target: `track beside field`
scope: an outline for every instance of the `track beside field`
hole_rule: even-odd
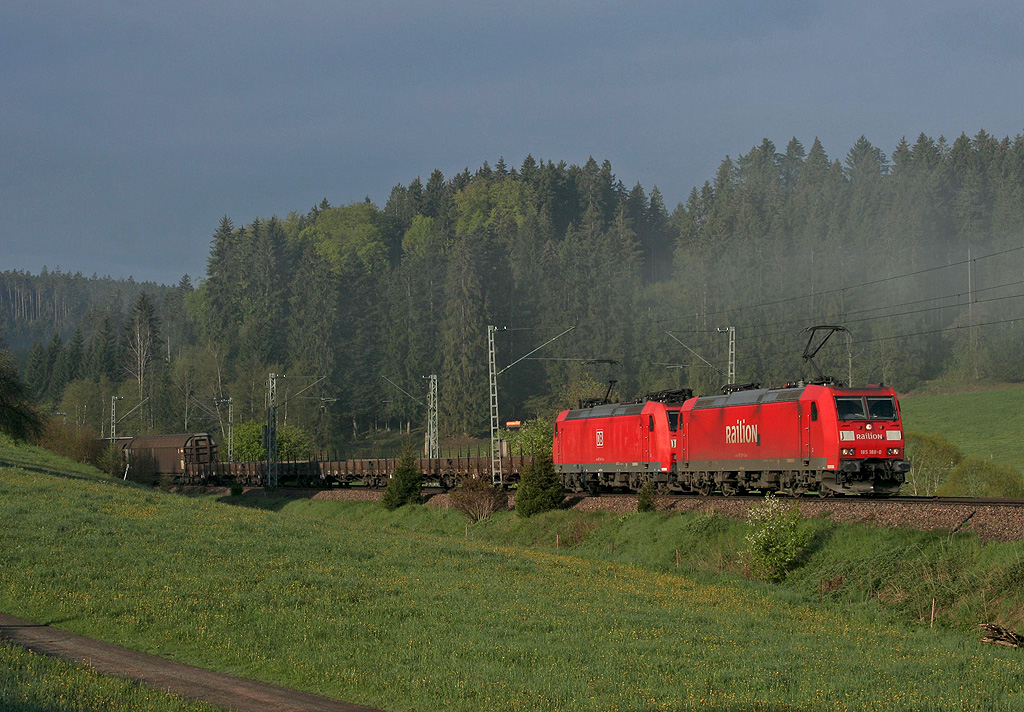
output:
[[[884,527],[976,533],[984,541],[1024,541],[1024,500],[994,500],[963,498],[906,497],[872,498],[838,496],[823,499],[805,496],[791,499],[783,496],[782,501],[797,504],[805,517],[825,517],[837,523],[859,522]],[[670,495],[656,497],[656,509],[663,511],[686,512],[716,512],[728,517],[745,518],[748,508],[760,500],[760,495],[727,497],[721,496]],[[268,496],[261,488],[247,489],[241,499],[267,497],[323,500],[378,501],[384,490],[352,487],[321,490],[281,488]],[[579,511],[607,511],[624,514],[636,511],[636,494],[604,494],[597,496],[567,495],[565,507]],[[449,495],[441,490],[424,490],[427,506],[450,507]],[[228,488],[203,488],[206,494],[223,494],[229,503]],[[191,494],[200,488],[178,488],[182,493]],[[514,505],[515,492],[509,492],[510,506]]]
[[[0,613],[0,639],[13,643],[37,653],[87,665],[102,673],[138,681],[153,689],[207,702],[215,706],[242,712],[380,712],[374,709],[186,665],[137,651],[77,635]]]

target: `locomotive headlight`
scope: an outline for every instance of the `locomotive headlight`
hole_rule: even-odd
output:
[[[899,456],[901,453],[899,448],[890,448],[888,449],[887,450],[887,454],[890,455]]]
[[[841,451],[841,455],[846,456],[851,456],[855,454],[855,452],[854,448],[842,448]]]

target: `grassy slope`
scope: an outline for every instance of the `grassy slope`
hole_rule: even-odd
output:
[[[905,430],[911,432],[938,434],[956,445],[966,454],[1024,469],[1024,387],[1015,386],[974,392],[926,395],[908,395],[900,398]]]
[[[974,635],[909,626],[839,606],[806,605],[779,589],[696,582],[673,572],[385,527],[371,516],[320,519],[191,500],[100,481],[72,480],[7,468],[0,471],[0,517],[5,529],[0,545],[0,610],[187,662],[390,709],[840,709],[1010,709],[1024,705],[1024,660],[1013,651],[979,647]],[[659,552],[690,541],[721,537],[716,521],[674,517],[660,532]],[[511,539],[525,543],[549,534],[570,513],[559,513],[530,525],[506,521]],[[453,528],[454,520],[415,511],[404,515],[420,530]],[[589,524],[574,522],[580,546],[604,547]],[[647,530],[657,516],[614,519],[619,525]]]

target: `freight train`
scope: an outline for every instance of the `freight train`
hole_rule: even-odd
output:
[[[615,488],[636,490],[650,479],[664,492],[694,492],[705,495],[717,490],[726,495],[753,490],[791,493],[889,495],[898,492],[909,470],[898,402],[893,389],[879,386],[848,388],[828,381],[764,389],[752,384],[728,387],[722,395],[695,397],[688,390],[665,392],[631,403],[603,403],[561,412],[554,425],[553,452],[555,467],[567,489],[577,492]]]
[[[662,493],[734,494],[750,491],[827,495],[833,494],[888,495],[897,493],[909,470],[898,401],[893,389],[880,386],[849,388],[826,381],[790,384],[780,388],[761,388],[752,384],[726,387],[724,394],[696,397],[688,390],[665,391],[628,403],[589,402],[559,414],[554,425],[552,453],[555,468],[568,492],[637,491],[649,481]],[[159,466],[159,474],[184,484],[266,484],[266,462],[218,463],[216,443],[205,433],[130,439],[123,443],[129,462],[147,453]],[[279,485],[384,487],[398,462],[394,458],[277,463]],[[452,488],[461,477],[491,478],[491,460],[487,453],[460,452],[456,457],[422,458],[416,461],[426,483]],[[523,454],[502,457],[501,484],[514,486],[533,458]]]
[[[126,479],[146,484],[225,485],[264,486],[267,481],[267,461],[233,462],[218,461],[218,445],[209,433],[184,433],[178,434],[117,438],[117,444],[123,454]],[[302,487],[359,486],[374,488],[384,487],[399,462],[399,458],[364,458],[343,460],[280,461],[276,463],[278,483],[282,486]],[[454,487],[460,479],[466,477],[491,478],[491,459],[482,447],[474,452],[468,448],[445,457],[417,459],[416,465],[423,474],[424,483],[446,488]],[[501,459],[501,481],[511,486],[519,481],[522,470],[532,462],[532,456],[509,453]]]

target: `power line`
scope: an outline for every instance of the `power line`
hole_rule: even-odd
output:
[[[783,298],[777,300],[707,312],[703,312],[703,316],[712,316],[782,304],[803,299],[807,299],[844,292],[851,290],[929,273],[999,256],[1024,250],[1024,245],[985,255],[971,258],[901,274],[831,289]],[[663,319],[651,320],[641,323],[663,323],[675,321],[691,317],[673,317]],[[689,332],[693,333],[708,333],[706,332]]]
[[[960,298],[966,296],[964,292],[956,293],[880,306],[846,311],[841,314],[833,312],[822,316],[821,320],[832,321],[838,320],[847,321],[842,317],[858,314],[920,304],[947,299]],[[759,327],[770,327],[791,324],[807,323],[807,318],[800,318],[767,323],[760,323],[754,326]],[[1016,281],[973,290],[975,294],[1024,284],[1024,280]],[[950,308],[964,305],[959,303],[931,308],[931,310],[943,308]],[[713,333],[713,329],[701,332],[674,332],[677,333]],[[974,300],[974,303],[983,303],[991,300]],[[883,318],[896,315],[882,315],[876,318]],[[908,314],[920,312],[905,312]]]
[[[870,322],[942,310],[961,307],[965,305],[959,303],[900,312],[893,314],[881,315],[856,319],[842,319],[844,324]],[[788,333],[789,329],[771,332],[751,334],[738,338],[742,340],[758,339]],[[1000,297],[995,297],[982,300],[974,300],[973,304],[982,304],[1009,299],[1022,298],[1024,294],[1017,294]],[[789,323],[798,323],[806,320],[794,320],[789,322],[780,322],[776,324],[769,324],[764,326],[783,325]]]

